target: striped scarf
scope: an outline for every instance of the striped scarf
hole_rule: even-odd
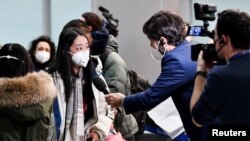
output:
[[[80,72],[79,77],[76,78],[76,77],[72,79],[72,83],[73,87],[72,90],[67,106],[65,132],[65,140],[68,141],[84,141],[84,122],[83,97],[83,87],[82,73],[81,74]]]

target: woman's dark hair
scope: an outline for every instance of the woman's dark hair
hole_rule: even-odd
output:
[[[23,76],[30,72],[34,71],[34,67],[31,59],[28,53],[25,48],[21,45],[17,43],[7,43],[0,48],[0,67],[1,65],[0,77],[11,77],[9,78]]]
[[[144,24],[143,29],[144,34],[146,34],[149,39],[160,40],[160,39],[162,36],[166,38],[168,40],[168,44],[177,46],[185,37],[185,23],[180,16],[172,12],[164,10],[162,10],[156,13]]]
[[[28,51],[34,64],[35,68],[41,69],[45,69],[54,59],[55,55],[55,45],[53,41],[51,40],[49,36],[41,36],[37,38],[32,41],[31,44],[30,49]],[[36,61],[35,56],[35,54],[34,54],[36,50],[37,46],[37,44],[40,42],[47,42],[49,44],[50,48],[50,59],[46,62],[43,64],[40,63]]]
[[[79,19],[74,19],[72,20],[67,23],[66,24],[63,28],[63,30],[64,30],[68,28],[77,28],[81,30],[88,38],[89,44],[90,47],[93,41],[93,37],[92,39],[91,33],[89,29],[87,24],[83,21]]]
[[[60,33],[57,50],[55,59],[51,68],[50,73],[57,72],[61,75],[64,83],[66,96],[66,100],[68,100],[70,94],[72,89],[72,79],[71,81],[72,75],[72,70],[71,55],[69,54],[69,50],[75,39],[79,36],[83,36],[87,38],[88,39],[86,35],[79,29],[75,28],[67,28]]]
[[[63,28],[63,30],[67,29],[68,28],[76,28],[81,29],[84,34],[89,33],[90,33],[89,28],[88,30],[88,25],[83,21],[79,19],[74,19],[72,20],[67,23],[66,24]]]
[[[229,10],[225,10],[218,14],[217,26],[216,26],[218,37],[220,37],[224,34],[229,36],[232,44],[234,48],[243,49],[249,49],[250,47],[250,17],[247,13],[243,12],[238,11],[240,10],[227,9]]]

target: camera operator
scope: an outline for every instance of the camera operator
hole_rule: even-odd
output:
[[[249,106],[250,96],[249,94],[250,90],[250,55],[249,51],[250,45],[250,17],[247,13],[237,10],[227,9],[218,14],[217,24],[215,30],[214,42],[218,58],[225,60],[228,64],[212,69],[209,66],[209,62],[204,61],[203,57],[203,51],[200,52],[197,64],[197,70],[194,89],[192,96],[190,107],[193,118],[193,122],[198,126],[210,124],[216,120],[221,125],[235,125],[250,124],[250,104]]]

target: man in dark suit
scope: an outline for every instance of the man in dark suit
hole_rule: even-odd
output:
[[[200,141],[201,136],[201,128],[196,127],[192,122],[191,115],[189,108],[191,96],[193,88],[194,77],[196,70],[196,63],[191,60],[191,45],[185,38],[185,23],[180,16],[175,13],[169,11],[161,10],[155,14],[145,23],[143,27],[143,31],[150,41],[152,53],[153,58],[159,62],[161,62],[162,69],[160,74],[157,79],[149,89],[140,93],[132,95],[126,96],[126,97],[121,94],[117,93],[106,95],[106,99],[107,103],[115,107],[123,106],[127,114],[143,110],[148,110],[155,107],[163,101],[170,97],[172,97],[176,107],[178,110],[182,120],[185,129],[189,137],[193,141]],[[170,106],[165,108],[171,108]]]
[[[235,125],[250,124],[250,104],[249,106],[250,96],[249,94],[250,90],[249,83],[250,85],[250,55],[249,51],[250,47],[250,17],[247,13],[236,10],[228,9],[230,10],[225,10],[218,14],[217,24],[215,30],[214,43],[218,58],[225,60],[227,64],[212,71],[207,67],[209,63],[203,60],[203,52],[200,53],[198,60],[197,73],[195,81],[195,85],[190,105],[194,122],[198,126],[206,125],[212,122],[216,119],[217,122],[222,125]],[[207,79],[205,74],[209,72]]]

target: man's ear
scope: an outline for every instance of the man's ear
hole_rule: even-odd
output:
[[[163,46],[164,44],[163,38],[160,38],[159,46]]]
[[[227,41],[228,41],[226,36],[224,35],[222,35],[219,40],[219,45],[222,47],[226,45]]]
[[[92,26],[88,26],[88,29],[91,33],[93,28],[92,27]]]
[[[161,37],[160,40],[159,46],[160,44],[160,46],[164,46],[167,42],[167,39],[165,37]]]

